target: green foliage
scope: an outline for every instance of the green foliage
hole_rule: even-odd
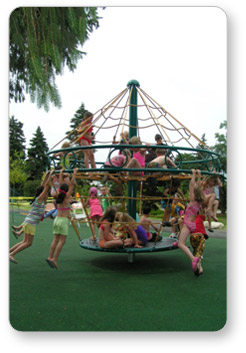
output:
[[[39,179],[35,180],[27,180],[24,185],[23,190],[24,195],[23,196],[31,197],[35,195],[35,190],[36,192],[37,187],[39,187],[41,183],[41,180]]]
[[[72,141],[77,138],[78,135],[76,131],[73,132],[79,125],[80,124],[85,113],[89,111],[87,110],[86,110],[83,102],[82,102],[79,108],[75,113],[73,117],[70,122],[70,126],[71,130],[66,132],[66,135],[69,135],[69,140]]]
[[[48,153],[48,146],[41,130],[40,127],[38,127],[35,134],[33,138],[30,142],[30,146],[31,146],[28,150],[28,158],[26,162],[26,169],[29,175],[29,179],[32,180],[36,179],[40,179],[43,173],[46,169],[48,162],[47,151]]]
[[[39,108],[43,107],[48,112],[50,103],[52,103],[59,108],[61,107],[61,101],[57,87],[55,83],[55,77],[62,74],[66,65],[71,72],[76,69],[78,60],[82,58],[86,54],[79,49],[89,37],[93,30],[99,28],[99,19],[96,7],[79,7],[75,8],[67,7],[19,7],[13,11],[10,17],[10,39],[9,43],[10,73],[9,87],[11,100],[14,99],[16,103],[25,101],[25,93],[29,93],[32,102],[36,102]]]
[[[24,124],[20,122],[12,116],[9,120],[9,154],[12,159],[21,158],[23,161],[25,158],[25,142],[26,140],[22,129]]]
[[[10,186],[13,189],[18,192],[22,192],[22,187],[25,182],[27,178],[25,171],[25,163],[23,159],[23,155],[22,152],[19,152],[15,151],[14,156],[10,156],[9,176]]]

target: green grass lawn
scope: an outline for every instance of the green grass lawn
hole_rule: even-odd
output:
[[[52,219],[47,219],[39,224],[37,228],[33,246],[16,255],[17,265],[10,263],[10,323],[16,329],[22,331],[214,331],[219,330],[225,325],[226,319],[226,239],[210,238],[206,243],[203,265],[205,273],[199,277],[194,277],[189,259],[179,249],[175,250],[149,254],[137,254],[134,263],[127,262],[127,254],[104,253],[82,249],[72,227],[58,262],[59,270],[52,269],[46,264],[45,259],[48,255],[50,244],[53,238],[52,231]],[[25,216],[16,214],[10,214],[10,223],[20,224]],[[82,225],[79,229],[82,238],[86,238],[90,235],[88,226]],[[10,229],[10,246],[17,242]]]

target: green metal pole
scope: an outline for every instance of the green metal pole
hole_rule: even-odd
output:
[[[138,124],[137,117],[137,91],[136,87],[140,87],[140,86],[139,82],[135,80],[132,80],[128,82],[127,87],[128,87],[130,91],[132,88],[132,93],[130,98],[129,119],[129,139],[132,137],[137,135],[137,128]],[[136,200],[130,199],[128,201],[128,213],[132,218],[136,219]],[[131,198],[131,197],[136,198],[136,181],[129,181],[128,186],[128,197]]]

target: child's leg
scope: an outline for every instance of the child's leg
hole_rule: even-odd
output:
[[[59,236],[60,235],[56,234],[55,233],[54,238],[51,244],[49,254],[48,260],[51,260],[52,259],[57,245],[59,240]]]
[[[185,245],[187,237],[189,236],[190,232],[189,228],[184,224],[181,232],[179,238],[178,243],[178,247],[193,261],[195,257],[192,254],[188,247]]]
[[[91,168],[96,168],[95,160],[94,157],[94,153],[92,149],[87,151],[89,152],[88,153],[89,157],[88,155],[91,164]]]
[[[219,204],[219,200],[216,200],[216,198],[213,204],[213,210],[212,208],[213,212],[213,217],[217,219],[217,217],[216,217]]]
[[[85,168],[87,168],[88,170],[89,166],[89,151],[87,150],[83,150],[84,158],[84,160]],[[81,146],[88,146],[88,142],[87,141],[82,139],[82,141],[81,139],[79,143],[80,145]]]
[[[120,240],[114,240],[106,241],[103,246],[103,248],[117,248],[122,247],[124,246],[123,239],[118,239]]]
[[[33,242],[34,235],[30,234],[25,234],[25,236],[23,242],[19,243],[19,246],[14,249],[10,254],[10,258],[14,258],[14,254],[15,255],[19,252],[31,246]]]
[[[141,168],[141,166],[136,158],[131,158],[130,160],[124,168]],[[141,175],[141,172],[132,172],[133,175]]]
[[[64,235],[58,235],[58,238],[59,240],[57,245],[55,251],[53,258],[51,260],[53,264],[54,264],[56,268],[58,267],[57,264],[57,260],[66,241],[66,236]]]
[[[16,244],[12,247],[9,249],[9,253],[13,252],[15,249],[16,249],[22,244],[26,241],[26,235],[24,235],[24,237],[22,241]]]
[[[93,239],[96,240],[95,225],[95,217],[92,217],[91,220],[91,228]]]

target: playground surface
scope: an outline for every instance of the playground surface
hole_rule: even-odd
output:
[[[87,250],[80,247],[79,242],[71,225],[69,235],[58,261],[59,270],[51,269],[47,264],[45,260],[48,256],[50,244],[53,238],[52,229],[53,220],[47,219],[38,225],[32,246],[16,255],[17,264],[9,263],[9,306],[10,310],[9,319],[11,324],[16,330],[25,331],[216,331],[222,329],[226,322],[226,233],[218,229],[209,234],[210,238],[206,242],[203,264],[204,274],[198,277],[194,276],[189,259],[179,249],[171,251],[137,254],[134,263],[127,262],[127,254],[107,253]],[[19,241],[12,235],[11,224],[19,224],[23,221],[25,216],[21,214],[15,213],[10,215],[9,220],[10,247]],[[90,234],[89,228],[82,223],[78,229],[82,239],[88,238]],[[163,231],[162,235],[167,236],[169,233]]]

